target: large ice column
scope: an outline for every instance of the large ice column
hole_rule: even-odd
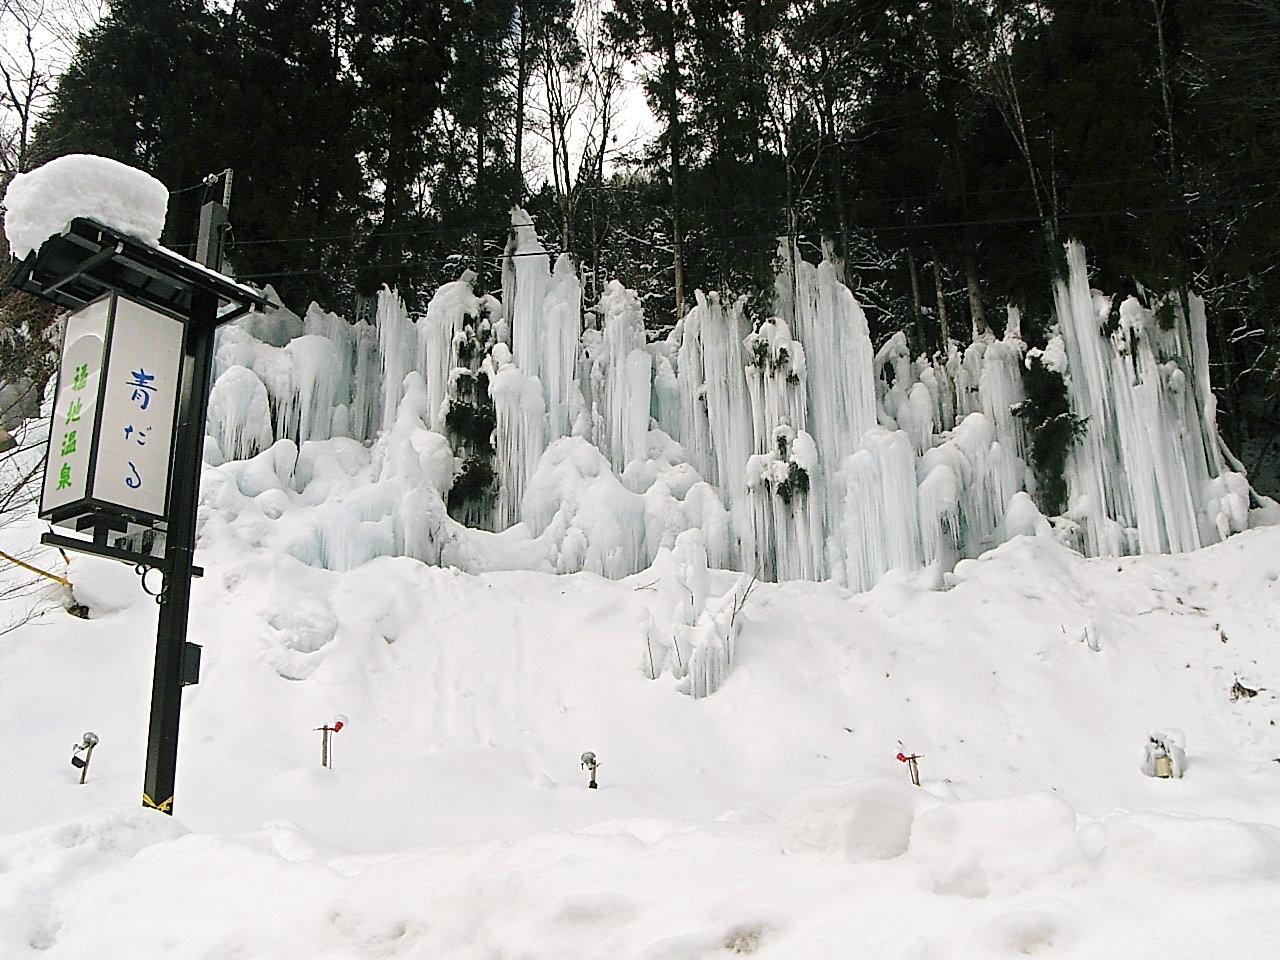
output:
[[[664,353],[655,353],[653,361],[653,378],[651,400],[651,416],[660,430],[678,441],[681,439],[681,429],[683,424],[682,399],[679,381],[670,357]]]
[[[1184,419],[1185,377],[1174,361],[1159,362],[1153,349],[1154,319],[1133,297],[1121,304],[1119,327],[1113,342],[1118,348],[1112,362],[1115,379],[1115,411],[1126,482],[1130,490],[1139,551],[1146,554],[1197,549],[1201,544],[1197,510],[1197,496],[1209,479],[1197,429],[1193,444],[1185,443],[1187,431]]]
[[[922,564],[917,499],[916,454],[911,441],[904,432],[873,428],[864,435],[861,447],[845,459],[835,479],[840,508],[831,522],[833,574],[855,592],[869,589],[891,570],[914,570]]]
[[[540,355],[545,348],[542,326],[542,306],[551,282],[546,251],[539,240],[531,217],[521,208],[512,210],[512,238],[506,263],[511,264],[509,272],[504,266],[504,301],[511,325],[513,359],[518,367],[535,377],[540,364]]]
[[[818,465],[817,451],[812,437],[806,432],[798,432],[785,423],[774,430],[774,448],[767,453],[753,455],[748,460],[745,473],[750,521],[744,545],[744,562],[748,562],[752,572],[765,581],[821,580],[825,572],[825,546],[823,526],[823,504],[812,484]]]
[[[946,568],[962,557],[973,557],[996,545],[995,535],[1014,495],[1022,490],[1022,464],[1018,457],[999,443],[992,423],[981,413],[975,412],[966,417],[943,443],[927,451],[916,466],[919,483],[920,527],[925,563],[941,561]]]
[[[798,430],[808,430],[808,400],[806,386],[806,359],[803,344],[792,338],[785,320],[776,318],[762,323],[758,330],[748,335],[745,340],[747,364],[745,370],[751,409],[754,453],[767,453],[773,445],[773,430],[779,423],[786,423]]]
[[[398,406],[403,394],[405,376],[414,368],[416,349],[415,329],[404,303],[397,292],[385,286],[378,293],[376,315],[383,392],[381,407],[383,432],[389,432],[395,423]]]
[[[690,462],[698,473],[715,486],[718,482],[715,457],[712,450],[711,431],[707,405],[707,398],[701,337],[701,328],[707,313],[700,301],[688,314],[677,323],[673,336],[679,336],[677,377],[682,416],[679,436]]]
[[[1068,279],[1055,283],[1055,305],[1067,358],[1067,382],[1072,411],[1084,421],[1083,434],[1068,457],[1068,481],[1071,499],[1070,514],[1082,522],[1087,552],[1091,555],[1117,555],[1129,552],[1125,529],[1133,525],[1129,492],[1122,470],[1109,363],[1110,346],[1099,330],[1110,311],[1110,301],[1089,288],[1084,248],[1073,242],[1067,245]]]
[[[704,315],[697,329],[701,340],[701,353],[711,451],[718,485],[733,499],[741,493],[742,468],[753,451],[751,419],[747,395],[744,342],[749,327],[743,316],[744,301],[740,299],[726,309],[714,291],[704,297],[699,291],[695,310],[701,310]]]
[[[939,355],[928,357],[921,357],[918,366],[918,381],[928,389],[933,402],[933,432],[937,434],[953,429],[956,424],[955,397],[955,385],[949,369],[947,358]]]
[[[1203,303],[1188,297],[1189,312],[1174,294],[1147,308],[1131,297],[1117,307],[1112,300],[1089,290],[1085,254],[1079,243],[1067,244],[1069,278],[1057,286],[1055,295],[1067,360],[1067,380],[1073,413],[1085,420],[1084,435],[1069,457],[1070,515],[1083,524],[1086,548],[1091,554],[1150,553],[1193,549],[1243,527],[1247,508],[1247,484],[1223,467],[1223,451],[1212,417],[1213,401],[1208,385]]]
[[[910,439],[918,455],[931,447],[939,427],[939,408],[932,385],[915,377],[916,368],[911,359],[905,335],[900,331],[894,333],[876,353],[873,364],[876,375],[882,423],[892,429],[902,429]]]
[[[274,441],[270,404],[266,388],[260,378],[245,366],[232,365],[217,378],[210,393],[208,408],[208,434],[216,440],[219,448],[228,460],[247,460],[270,447]]]
[[[504,288],[511,286],[509,309],[514,361],[525,374],[538,379],[542,388],[547,420],[545,442],[568,434],[572,427],[573,398],[576,393],[575,368],[581,323],[581,287],[570,259],[565,255],[559,256],[553,273],[549,272],[547,255],[526,212],[518,208],[512,211],[513,241],[508,259],[513,266],[504,273]]]
[[[808,370],[808,426],[826,463],[836,465],[857,447],[864,433],[877,424],[873,352],[865,315],[851,291],[842,283],[835,265],[826,259],[815,267],[796,256],[795,260],[794,295],[789,322],[793,336],[803,344]],[[790,274],[790,258],[783,258],[786,265],[778,281],[779,301],[783,303]]]
[[[1027,446],[1024,422],[1015,411],[1026,398],[1022,375],[1027,347],[1015,330],[1000,341],[988,343],[983,354],[981,368],[978,374],[978,394],[980,411],[993,423],[997,439],[1003,447],[1025,462],[1027,455]]]
[[[468,269],[458,280],[447,283],[438,288],[428,305],[426,315],[416,325],[415,366],[422,372],[426,388],[431,428],[444,432],[445,402],[454,362],[454,338],[462,332],[468,320],[477,317],[480,311],[480,302],[473,290],[476,275]]]
[[[217,377],[237,365],[251,370],[265,387],[271,405],[274,435],[277,439],[288,438],[299,444],[309,440],[329,439],[333,427],[340,393],[348,384],[337,345],[326,336],[304,335],[291,340],[282,348],[258,341],[242,328],[230,326],[219,335],[214,366]]]
[[[982,411],[982,405],[979,388],[986,353],[994,338],[988,332],[987,336],[976,340],[968,345],[960,356],[955,371],[956,422],[960,422],[971,413]]]
[[[340,409],[334,412],[342,417],[346,429],[342,430],[335,422],[334,435],[347,434],[362,441],[374,438],[381,423],[380,404],[381,395],[379,345],[375,325],[362,321],[350,323],[337,314],[324,311],[314,301],[309,307],[303,321],[303,333],[310,335],[324,336],[336,345],[343,374],[336,401]]]
[[[295,438],[300,445],[307,440],[321,440],[330,438],[336,400],[343,385],[344,373],[335,345],[326,337],[305,335],[290,342],[283,351],[287,359],[289,389],[277,404],[276,435]]]
[[[1187,371],[1189,376],[1188,399],[1193,402],[1210,473],[1221,474],[1227,470],[1227,460],[1236,461],[1224,451],[1224,445],[1216,424],[1216,398],[1212,392],[1209,369],[1209,350],[1207,340],[1207,319],[1203,297],[1190,293],[1185,313],[1180,306],[1176,314],[1179,324],[1179,331],[1186,348]]]
[[[575,377],[579,338],[582,326],[581,312],[582,290],[571,260],[567,254],[561,254],[556,262],[549,289],[543,304],[543,335],[545,339],[537,375],[542,383],[547,413],[547,443],[571,433],[577,388]]]
[[[593,363],[592,381],[599,385],[592,390],[604,429],[595,434],[596,446],[608,457],[615,472],[621,474],[628,463],[645,458],[650,418],[651,400],[650,394],[652,361],[645,344],[643,309],[635,293],[614,280],[607,285],[601,296],[600,307],[603,318],[603,331],[600,356]]]
[[[648,564],[646,512],[644,498],[625,488],[599,450],[581,437],[565,437],[551,443],[538,462],[525,490],[521,517],[531,533],[547,546],[557,573],[585,571],[616,579],[639,571]]]
[[[489,381],[489,392],[495,409],[495,471],[499,485],[495,524],[496,530],[503,530],[519,521],[521,504],[528,479],[532,476],[545,445],[543,429],[545,414],[541,384],[536,377],[528,376],[511,361],[510,353],[503,344],[496,344],[485,368]]]

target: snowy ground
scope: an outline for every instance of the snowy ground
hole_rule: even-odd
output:
[[[641,673],[640,616],[674,602],[662,565],[621,582],[518,572],[470,576],[404,559],[379,559],[347,573],[326,573],[246,545],[234,526],[215,513],[204,524],[191,632],[205,646],[202,682],[186,692],[174,819],[139,808],[156,608],[126,567],[75,559],[70,572],[94,617],[83,621],[56,610],[0,640],[0,957],[300,958],[835,957],[902,958],[1271,956],[1280,937],[1280,702],[1270,688],[1280,684],[1280,528],[1253,530],[1191,556],[1086,561],[1045,539],[1019,538],[958,570],[959,585],[941,594],[896,581],[854,597],[829,584],[759,585],[751,595],[734,674],[713,697],[696,701]],[[1145,737],[1158,729],[1185,737],[1189,767],[1184,780],[1149,780],[1139,770]],[[351,721],[335,740],[335,769],[320,769],[317,726],[341,712]],[[84,787],[67,759],[85,729],[102,737]],[[601,790],[588,792],[577,757],[588,748],[601,757]],[[922,753],[923,790],[912,789],[896,752]],[[5,543],[32,542],[40,528],[19,524],[4,531]],[[1231,700],[1236,678],[1258,696]]]

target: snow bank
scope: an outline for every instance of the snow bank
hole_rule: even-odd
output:
[[[158,244],[165,224],[169,194],[165,186],[147,173],[108,158],[84,154],[73,154],[57,158],[29,172],[15,175],[5,193],[5,229],[12,254],[19,260],[38,249],[46,239],[62,232],[73,218],[89,218],[151,244]]]
[[[917,808],[927,805],[928,797],[903,779],[872,778],[845,784],[815,788],[801,794],[788,803],[783,812],[781,846],[784,853],[794,855],[834,853],[851,862],[892,859],[907,852]]]

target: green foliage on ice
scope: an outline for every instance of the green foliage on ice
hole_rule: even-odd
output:
[[[1025,420],[1031,440],[1031,456],[1041,508],[1049,515],[1061,514],[1067,506],[1066,463],[1071,450],[1085,430],[1086,421],[1070,412],[1066,384],[1061,374],[1047,366],[1037,354],[1029,358],[1024,380],[1027,398],[1014,408],[1014,412]]]

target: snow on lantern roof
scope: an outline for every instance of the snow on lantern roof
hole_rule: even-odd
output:
[[[20,260],[39,249],[46,239],[62,233],[73,219],[86,218],[158,247],[167,214],[169,192],[161,182],[143,171],[108,158],[86,154],[73,154],[56,158],[31,171],[15,175],[5,193],[5,230],[13,255]]]

